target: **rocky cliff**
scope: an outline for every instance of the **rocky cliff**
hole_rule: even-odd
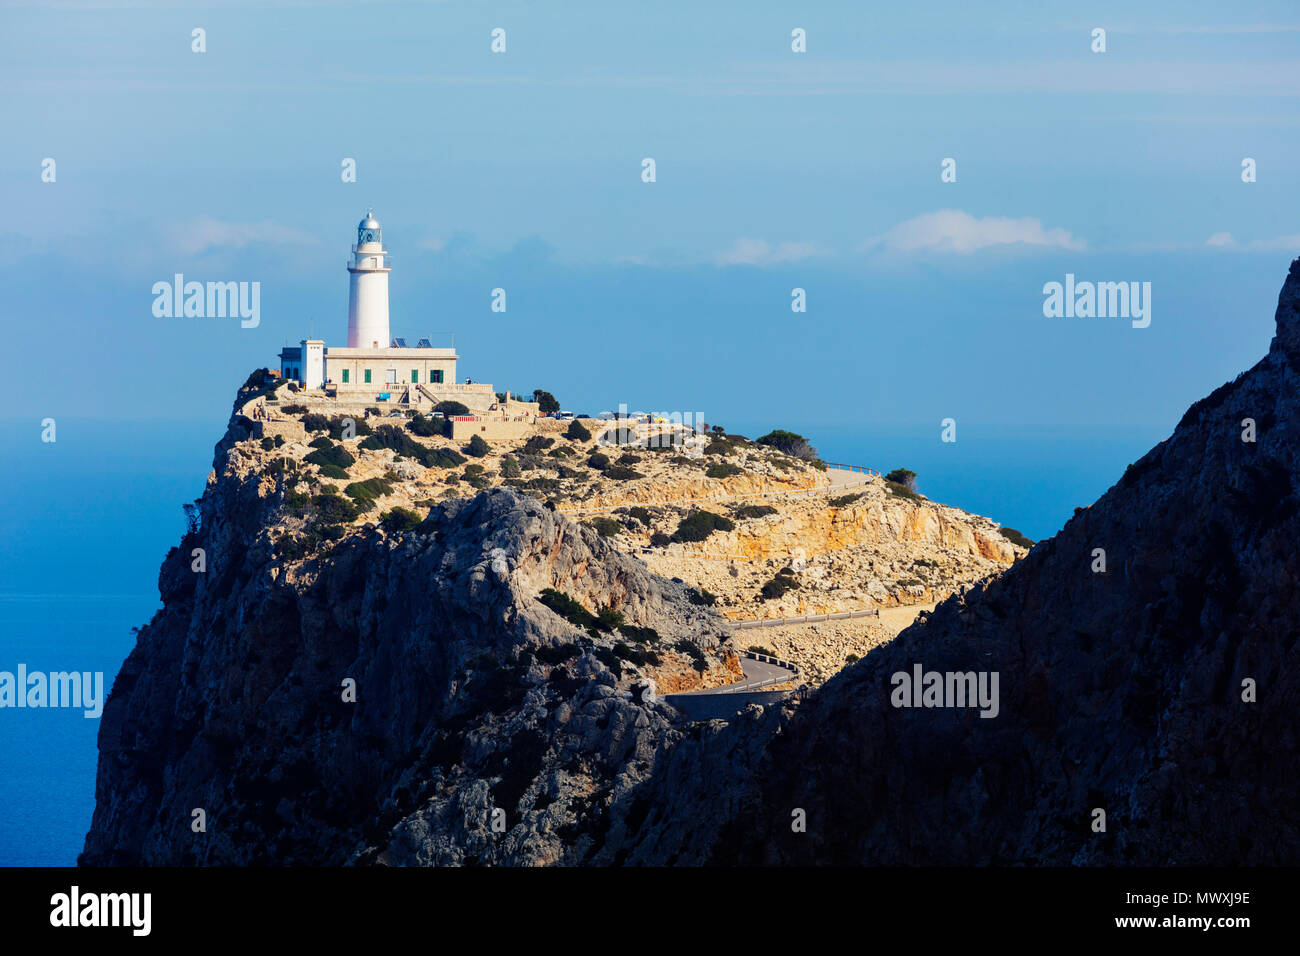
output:
[[[437,505],[418,528],[396,535],[367,524],[307,562],[290,563],[276,552],[274,536],[284,497],[235,451],[245,438],[234,425],[218,452],[218,468],[201,503],[201,521],[164,563],[159,580],[165,607],[146,628],[117,678],[102,719],[96,811],[81,862],[88,864],[343,864],[352,861],[425,864],[581,862],[620,821],[607,810],[652,768],[655,750],[675,733],[676,713],[656,700],[654,674],[693,674],[696,686],[730,682],[741,675],[718,619],[686,586],[655,577],[590,531],[507,489]],[[547,588],[575,603],[555,610],[539,599]],[[206,571],[194,571],[195,548],[206,551]]]
[[[1295,261],[1279,298],[1276,335],[1264,360],[1190,408],[1171,436],[1135,463],[1102,498],[999,577],[952,599],[810,695],[728,725],[713,724],[676,748],[628,798],[644,816],[635,837],[598,857],[648,863],[883,864],[1295,864],[1300,861],[1300,801],[1296,801],[1300,729],[1300,561],[1295,548],[1300,526],[1300,262]],[[898,706],[896,673],[913,674],[918,664],[926,671],[999,675],[997,716],[985,718],[972,706]]]

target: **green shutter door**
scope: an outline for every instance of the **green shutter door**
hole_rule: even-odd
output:
[[[418,384],[419,380],[419,373],[417,369],[412,369],[411,374],[411,384]]]
[[[371,370],[368,368],[364,370],[364,383],[368,384],[371,383]]]

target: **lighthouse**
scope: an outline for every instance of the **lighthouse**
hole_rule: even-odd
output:
[[[350,286],[347,347],[367,349],[387,348],[391,345],[389,317],[387,249],[383,246],[381,227],[371,209],[358,225],[357,242],[352,248],[353,257],[348,267]]]

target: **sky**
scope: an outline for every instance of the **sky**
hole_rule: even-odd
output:
[[[619,407],[703,412],[711,420],[939,428],[943,417],[977,425],[1171,428],[1188,404],[1255,362],[1267,348],[1278,289],[1300,245],[1300,12],[1293,3],[1030,3],[887,5],[852,3],[114,3],[7,3],[0,11],[0,316],[12,360],[3,378],[5,416],[223,423],[245,375],[309,334],[345,345],[348,253],[358,221],[372,205],[390,251],[392,334],[457,345],[464,376],[518,391],[545,387],[578,413]],[[156,318],[151,287],[177,273],[191,280],[260,282],[262,311],[256,329],[227,318]],[[1151,283],[1151,325],[1135,329],[1126,318],[1046,318],[1043,286],[1066,278]],[[506,312],[491,311],[492,289],[506,289]],[[955,159],[956,182],[940,181],[944,159]],[[1093,52],[1093,29],[1106,29],[1106,52]],[[804,289],[806,312],[792,312],[792,289]],[[1242,182],[1243,159],[1254,159],[1256,182]],[[805,31],[806,53],[791,50],[794,29]],[[193,29],[205,30],[206,52],[193,52]],[[655,160],[655,182],[642,181],[643,159]],[[496,28],[505,30],[505,53],[490,49]],[[356,161],[356,182],[343,182],[344,160]],[[44,160],[55,160],[55,182],[42,181]]]

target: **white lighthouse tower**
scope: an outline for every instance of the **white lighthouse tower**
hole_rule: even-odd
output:
[[[391,344],[389,318],[387,251],[382,243],[381,228],[371,209],[359,224],[357,243],[352,249],[353,258],[348,267],[350,282],[348,333],[348,348],[388,348]]]

